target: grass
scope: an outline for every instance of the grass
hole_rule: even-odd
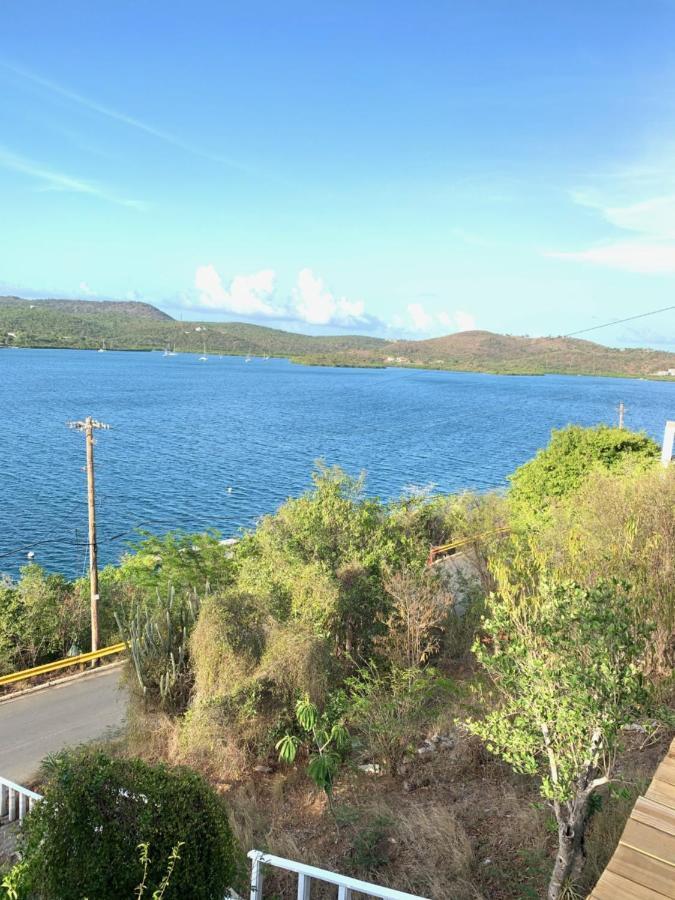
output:
[[[194,766],[205,774],[227,799],[233,828],[243,852],[254,848],[436,900],[531,900],[545,897],[556,848],[555,820],[531,779],[515,775],[510,768],[489,755],[481,743],[452,724],[462,711],[461,698],[446,707],[429,731],[451,735],[453,746],[425,756],[409,755],[400,778],[368,774],[349,766],[337,783],[334,796],[335,818],[329,814],[325,797],[308,779],[303,766],[277,768],[270,774],[254,771],[220,735],[210,750],[206,735],[197,753],[184,739],[183,724],[164,715],[131,715],[126,742],[117,752]],[[643,792],[664,752],[670,735],[662,734],[654,743],[643,747],[639,736],[626,736],[628,745],[620,755],[619,783],[606,792],[592,820],[587,842],[588,858],[582,881],[567,900],[587,897],[614,850],[636,797]],[[294,900],[297,892],[296,876],[272,869],[266,875],[266,891],[277,900]],[[334,900],[334,893],[317,885],[312,892],[313,900]],[[469,666],[462,674],[467,681],[475,677]]]

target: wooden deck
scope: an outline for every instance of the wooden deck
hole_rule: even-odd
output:
[[[666,898],[675,898],[675,739],[666,756],[658,768],[646,794],[638,798],[613,856],[588,900],[662,900]]]

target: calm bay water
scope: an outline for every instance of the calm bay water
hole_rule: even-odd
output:
[[[411,486],[432,484],[442,492],[505,486],[505,477],[547,442],[551,429],[569,424],[616,423],[618,401],[625,401],[627,426],[661,439],[665,419],[675,417],[675,387],[672,383],[563,376],[514,377],[392,369],[368,370],[303,367],[279,360],[210,357],[206,363],[189,354],[166,358],[157,353],[26,350],[0,352],[0,455],[0,571],[16,574],[32,545],[37,563],[73,576],[85,569],[86,485],[83,436],[66,428],[65,421],[90,415],[111,424],[111,431],[97,433],[96,452],[100,561],[117,561],[137,525],[160,533],[175,528],[199,531],[213,526],[229,537],[309,486],[313,461],[320,457],[353,473],[366,469],[368,492],[389,498]]]

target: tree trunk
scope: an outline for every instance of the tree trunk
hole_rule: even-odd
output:
[[[568,810],[557,812],[558,824],[558,838],[559,844],[554,869],[549,884],[547,896],[549,900],[558,900],[567,882],[576,880],[580,874],[586,858],[585,845],[585,832],[587,821],[587,796],[579,798],[573,802]]]

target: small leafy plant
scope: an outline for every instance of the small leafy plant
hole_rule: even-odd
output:
[[[326,794],[331,811],[333,811],[332,800],[333,787],[345,752],[350,747],[350,734],[341,719],[331,721],[330,715],[325,712],[321,715],[316,705],[306,696],[297,701],[295,710],[296,720],[303,736],[288,733],[277,742],[276,747],[281,761],[291,765],[295,760],[299,749],[305,745],[308,755],[308,773],[313,782]]]

